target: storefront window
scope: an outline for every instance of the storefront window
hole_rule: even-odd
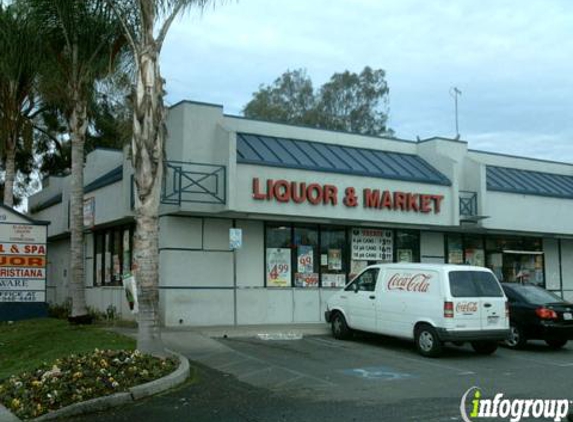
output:
[[[291,287],[291,269],[292,261],[291,256],[292,230],[291,226],[285,225],[267,225],[266,230],[266,285],[268,287]]]
[[[450,234],[446,236],[447,254],[447,263],[459,265],[464,263],[464,258],[462,242],[462,236],[457,234]]]
[[[342,287],[346,286],[347,262],[346,250],[347,246],[347,232],[345,228],[321,228],[320,239],[321,240],[320,255],[321,287]]]
[[[484,241],[482,236],[467,235],[463,237],[464,257],[464,263],[468,265],[485,267],[485,260]]]
[[[527,282],[543,286],[545,284],[544,275],[544,256],[542,250],[542,246],[541,239],[537,238],[521,237],[491,237],[486,240],[487,258],[487,265],[496,275],[500,281],[509,282]]]
[[[294,283],[295,287],[318,287],[319,283],[319,257],[318,228],[294,227],[294,246],[296,255],[296,259],[295,270],[296,268]]]
[[[446,237],[447,247],[448,263],[459,264],[464,263],[469,265],[484,266],[489,267],[499,280],[503,282],[526,282],[544,286],[545,282],[544,275],[544,258],[541,238],[510,236],[484,236],[451,234]]]
[[[420,250],[419,252],[420,239],[419,232],[411,230],[397,230],[395,238],[396,249],[395,258],[395,262],[420,262]]]
[[[94,286],[121,285],[123,277],[127,273],[131,272],[133,256],[132,255],[133,231],[131,227],[117,227],[94,232],[94,248],[95,252],[94,273]]]

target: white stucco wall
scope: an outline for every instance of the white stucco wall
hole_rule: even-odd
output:
[[[537,196],[496,192],[488,191],[488,198],[485,213],[489,218],[483,220],[483,227],[487,229],[508,230],[534,233],[573,234],[573,220],[571,216],[571,200]]]

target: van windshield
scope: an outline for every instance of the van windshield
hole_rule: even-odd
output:
[[[503,297],[503,292],[498,282],[491,273],[483,271],[451,271],[449,275],[450,291],[453,297]]]

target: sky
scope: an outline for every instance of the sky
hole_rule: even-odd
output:
[[[469,143],[469,148],[553,160],[573,162],[573,0],[257,0],[226,0],[206,8],[202,13],[193,9],[173,24],[162,53],[162,71],[167,82],[167,104],[173,104],[183,99],[222,104],[226,113],[239,115],[260,84],[270,84],[286,70],[304,68],[317,88],[334,73],[346,70],[358,72],[367,66],[384,69],[390,89],[389,104],[389,125],[399,138],[415,140],[437,136],[452,137],[456,135],[454,101],[450,93],[455,85],[462,93],[459,99],[459,122],[461,138]]]

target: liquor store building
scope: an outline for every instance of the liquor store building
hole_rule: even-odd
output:
[[[222,106],[185,101],[171,107],[168,117],[168,136],[160,218],[160,295],[162,322],[167,326],[293,323],[322,322],[327,299],[367,265],[382,262],[466,263],[490,267],[503,282],[534,282],[573,301],[573,165],[471,150],[466,141],[438,138],[414,141],[366,136],[251,120],[224,114]],[[103,311],[113,311],[132,319],[122,286],[122,277],[131,270],[133,227],[133,174],[128,151],[98,149],[88,155],[85,170],[86,284],[88,305]],[[58,304],[69,298],[69,176],[45,179],[43,190],[30,198],[29,207],[33,219],[50,221],[48,235],[47,299]],[[241,248],[230,250],[229,234],[232,228],[242,229]]]

